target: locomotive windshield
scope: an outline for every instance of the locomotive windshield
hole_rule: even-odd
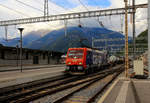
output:
[[[83,57],[83,50],[70,50],[68,56],[69,58],[73,58],[78,59]]]

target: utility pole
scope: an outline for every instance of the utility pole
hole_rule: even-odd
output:
[[[7,39],[8,33],[8,26],[5,26],[5,35],[6,41],[8,41],[8,37]]]
[[[64,29],[65,31],[64,30],[65,34],[65,38],[67,35],[67,20],[64,20],[64,27],[65,25]]]
[[[25,28],[18,28],[18,29],[20,32],[20,61],[21,73],[22,71],[22,33],[24,29]]]
[[[148,0],[148,63],[149,77],[147,78],[150,78],[150,0]]]
[[[49,9],[48,4],[48,0],[44,0],[44,17],[45,17],[49,15]]]
[[[92,37],[92,48],[94,48],[94,37]]]
[[[136,47],[135,34],[135,11],[136,13],[135,4],[135,0],[132,0],[133,11],[133,15],[132,13],[133,17],[132,20],[133,18],[132,22],[133,21],[132,25],[133,31],[133,59],[135,59],[135,51]]]
[[[129,61],[128,60],[128,0],[124,0],[125,4],[125,76],[128,77]]]

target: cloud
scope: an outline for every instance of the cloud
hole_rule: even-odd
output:
[[[123,32],[125,27],[124,21],[121,20],[125,20],[124,19],[124,15],[119,15],[121,16],[116,15],[118,16],[106,16],[100,17],[99,16],[99,21],[103,21],[102,22],[106,28],[117,31],[119,32],[123,30]],[[147,27],[147,9],[137,9],[136,16],[136,35],[137,35],[141,32],[145,30]],[[111,0],[111,6],[109,7],[102,8],[100,7],[86,6],[89,10],[95,10],[113,8],[119,8],[124,7],[124,2],[120,0],[121,1],[115,0]],[[83,26],[94,27],[98,27],[100,26],[97,20],[98,18],[87,18],[85,19],[80,19],[81,23]],[[84,7],[80,5],[80,6],[77,7],[67,12],[74,12],[87,11]],[[128,15],[128,19],[129,31],[129,36],[132,36],[132,25],[130,21],[131,21],[131,17],[132,16]],[[73,23],[77,23],[80,21],[77,19],[75,20],[69,20]],[[137,2],[141,0],[139,0],[135,3],[138,4],[142,3],[140,2],[141,3]],[[123,27],[121,27],[121,25],[123,22]],[[145,3],[148,1],[146,0],[145,0],[144,4]],[[121,19],[122,17],[123,19]]]
[[[147,29],[147,8],[145,9],[137,9],[136,12],[136,17],[135,15],[136,19],[136,35],[137,35],[146,29]],[[117,8],[124,7],[124,0],[109,0],[111,1],[111,5],[110,8]],[[111,19],[112,23],[113,25],[114,23],[115,29],[113,28],[111,29],[116,30],[119,28],[120,28],[119,23],[120,23],[119,16],[117,17],[118,16],[114,17],[112,15],[112,21]],[[130,14],[128,17],[129,31],[129,35],[132,36],[132,24],[130,22]],[[135,0],[135,4],[141,4],[148,3],[148,0]],[[131,2],[132,0],[130,0],[130,3],[128,4],[132,4],[132,2]],[[123,28],[125,28],[124,26]]]
[[[43,11],[43,0],[2,0],[4,1],[0,1],[0,7],[1,17],[0,19],[3,20],[19,19],[23,18],[32,17],[43,16],[44,14],[40,11]],[[41,29],[43,30],[47,29],[51,31],[51,30],[60,28],[61,27],[62,27],[60,23],[60,21],[56,21],[54,22],[42,23],[30,24],[22,25],[18,25],[17,27],[21,26],[25,28],[24,33],[25,34],[29,33],[27,32],[36,31]],[[64,12],[64,9],[51,2],[49,2],[49,14],[52,15],[62,13]],[[14,30],[15,26],[10,26],[8,30],[8,33],[11,38],[14,37],[19,36],[14,33],[18,31],[19,30],[15,29]],[[0,27],[0,37],[4,37],[4,27]],[[28,6],[27,5],[29,5],[33,7],[40,9],[38,10],[34,9]],[[17,1],[20,1],[26,4],[28,4],[26,5],[25,5]]]
[[[3,20],[13,19],[29,17],[43,16],[43,13],[40,11],[43,11],[43,0],[18,0],[20,1],[30,5],[36,8],[40,9],[41,10],[37,10],[25,5],[21,4],[22,3],[15,1],[17,0],[3,0],[1,1],[0,2],[0,9],[1,15],[0,19]],[[24,33],[24,34],[28,34],[29,32],[41,30],[47,30],[52,31],[50,30],[58,29],[64,27],[64,21],[52,21],[54,22],[40,23],[30,24],[22,25],[18,25],[16,28],[20,26],[22,26],[25,28]],[[49,14],[51,15],[64,13],[79,12],[84,11],[88,11],[77,1],[79,0],[65,0],[68,2],[72,5],[74,5],[73,8],[68,8],[70,9],[66,10],[62,7],[54,4],[58,2],[49,2]],[[105,27],[116,31],[120,31],[121,29],[121,22],[120,17],[124,17],[122,16],[108,16],[104,17],[99,17],[99,21],[102,21]],[[145,9],[137,9],[136,18],[136,35],[138,34],[147,28],[147,10]],[[91,5],[84,0],[80,0],[83,1],[86,6],[89,10],[96,10],[101,9],[115,8],[124,7],[124,0],[110,0],[110,3],[111,5],[107,7],[99,6],[95,6]],[[98,21],[98,18],[86,18],[84,19],[80,19],[81,23],[83,26],[94,27],[100,27],[100,25]],[[9,34],[10,38],[17,37],[18,35],[18,30],[13,26],[11,27],[9,27]],[[77,26],[79,23],[79,19],[74,19],[76,20],[68,20],[68,26]],[[146,0],[136,0],[136,4],[145,3],[149,2]],[[4,28],[2,27],[0,27],[0,37],[3,37],[4,35]],[[130,20],[129,21],[129,34],[131,37],[132,33],[132,25],[130,24]],[[2,5],[9,7],[10,8],[3,7]],[[15,12],[18,11],[22,13],[22,14]],[[129,15],[129,20],[130,18],[130,16]]]

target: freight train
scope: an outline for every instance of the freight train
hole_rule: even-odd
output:
[[[108,64],[111,66],[115,66],[117,64],[122,64],[124,60],[124,58],[122,57],[117,57],[113,55],[112,55],[108,57]]]
[[[91,73],[98,69],[102,69],[102,68],[107,66],[108,64],[107,57],[108,59],[107,54],[107,52],[105,51],[101,51],[89,48],[69,48],[67,53],[66,62],[66,68],[65,72],[70,73]]]

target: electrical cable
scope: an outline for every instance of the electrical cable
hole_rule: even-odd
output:
[[[40,9],[32,6],[28,4],[18,0],[14,0],[20,3],[33,9],[35,9],[43,13],[44,12]]]
[[[24,5],[36,10],[41,12],[42,13],[44,12],[40,9],[34,7],[26,3],[22,2],[18,0],[14,0]],[[46,22],[47,25],[51,26],[53,25],[51,25],[47,23]],[[56,26],[52,26],[54,27],[55,30],[56,28]]]
[[[89,12],[89,9],[85,6],[83,2],[80,1],[82,0],[78,0],[81,5]],[[102,22],[101,20],[101,22],[98,20],[94,19],[95,21],[99,23],[99,24],[101,28],[101,23],[103,26],[104,27],[103,23]]]
[[[43,11],[28,4],[20,1],[19,0],[15,0],[18,2],[24,5],[36,10],[42,12],[43,14]],[[67,31],[66,30],[67,26],[67,22],[65,22],[65,36],[67,36]],[[52,26],[50,24],[46,23],[47,25]],[[56,26],[53,28],[56,29]],[[56,5],[56,4],[55,3],[55,5]],[[63,7],[62,6],[62,8],[63,8]],[[65,8],[64,7],[64,9],[65,9]]]
[[[27,17],[32,17],[28,15],[16,10],[6,6],[2,4],[0,4],[0,6],[8,9],[12,11],[21,15],[23,15]],[[5,28],[5,30],[6,34],[5,32],[6,41],[7,41],[7,37],[6,37],[7,30],[6,29],[7,29],[9,28]],[[50,25],[46,23],[47,25],[52,26]],[[54,29],[56,29],[55,26]],[[23,2],[22,1],[22,3],[23,3]],[[25,3],[24,2],[24,4],[25,4]],[[31,6],[30,5],[30,7],[31,7]],[[37,10],[37,9],[36,8],[36,10]]]
[[[64,7],[57,4],[51,0],[50,0],[51,4],[52,2],[53,4],[58,6],[67,11],[68,9]],[[76,25],[78,24],[72,23],[69,24],[73,24],[74,25],[75,24]],[[57,9],[56,11],[58,12]]]
[[[30,17],[30,16],[23,13],[19,11],[6,6],[2,4],[0,4],[1,7],[6,8],[9,10],[21,15],[24,15],[26,17]],[[7,39],[8,33],[8,28],[9,27],[5,26],[5,35],[6,41],[8,41],[8,37]]]
[[[68,9],[63,7],[64,7],[57,4],[54,2],[52,0],[48,1],[51,2],[52,4],[57,5],[58,7],[61,7],[63,9],[67,11]],[[74,23],[70,23],[70,22],[69,23],[74,25],[78,25]],[[52,10],[58,12],[61,12],[57,10]],[[38,0],[39,1],[39,0]],[[39,2],[38,3],[39,3]]]
[[[88,11],[89,11],[87,7],[80,1],[82,0],[78,0],[81,5]]]
[[[30,16],[19,11],[12,8],[6,6],[2,4],[0,4],[0,6],[8,9],[12,11],[21,15],[23,15],[27,17],[31,17]]]
[[[124,16],[120,15],[120,23],[121,21],[120,28],[120,32],[123,33],[123,17]]]
[[[69,10],[68,9],[62,6],[57,4],[51,0],[50,0],[51,4],[52,2],[53,4],[58,6],[65,10]]]

